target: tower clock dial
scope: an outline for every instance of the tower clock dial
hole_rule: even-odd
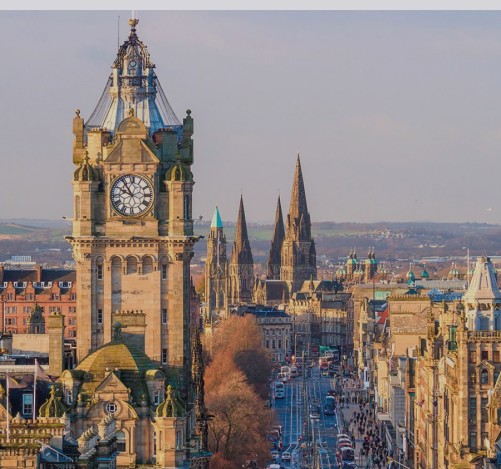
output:
[[[111,203],[115,211],[124,216],[138,216],[147,212],[152,207],[153,201],[153,188],[151,183],[147,178],[137,175],[127,174],[117,178],[112,184],[110,193]]]

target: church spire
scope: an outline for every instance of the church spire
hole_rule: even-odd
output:
[[[297,159],[293,183],[289,212],[287,219],[287,235],[298,241],[307,241],[311,239],[311,224],[307,206],[305,190],[301,167],[300,157],[298,153]]]
[[[297,291],[301,288],[304,281],[308,280],[312,276],[316,280],[316,251],[313,239],[311,235],[311,223],[306,201],[306,197],[299,154],[298,154],[291,196],[290,206],[286,221],[286,233],[282,246],[281,267],[280,278],[288,283],[290,293]]]
[[[231,259],[231,262],[249,264],[253,264],[253,258],[248,237],[245,214],[243,201],[243,197],[241,196],[234,242]]]
[[[283,241],[285,237],[285,232],[281,204],[280,196],[278,197],[274,229],[268,260],[267,278],[273,280],[279,280],[280,278],[281,252]]]
[[[300,156],[298,153],[293,183],[292,191],[291,196],[290,209],[289,214],[294,217],[299,219],[302,214],[307,214],[308,212],[304,185],[301,167]]]
[[[243,200],[241,196],[235,236],[229,267],[230,272],[229,277],[230,290],[229,295],[229,305],[236,305],[251,302],[254,283],[253,262],[253,258],[248,237]]]

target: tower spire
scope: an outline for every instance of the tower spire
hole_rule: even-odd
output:
[[[316,252],[314,242],[311,235],[311,223],[308,211],[300,158],[298,153],[292,189],[290,206],[286,221],[286,232],[284,241],[282,246],[281,271],[280,275],[281,279],[287,281],[289,288],[289,293],[293,293],[302,287],[303,282],[309,279],[312,274],[316,280]]]
[[[243,196],[241,196],[237,221],[234,243],[231,262],[239,262],[253,264],[253,259],[249,242],[244,207],[243,200]]]
[[[269,255],[268,260],[267,279],[277,280],[280,279],[281,251],[283,242],[285,236],[285,232],[283,220],[280,196],[279,195],[277,202],[274,230]]]
[[[301,215],[308,213],[304,184],[301,167],[300,156],[298,152],[292,190],[289,214],[292,217],[299,219]]]
[[[234,305],[251,302],[252,297],[253,285],[254,281],[253,266],[253,258],[248,237],[243,200],[241,195],[236,230],[230,262],[230,289],[229,300],[230,304]]]

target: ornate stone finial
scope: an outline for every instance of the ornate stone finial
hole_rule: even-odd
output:
[[[80,109],[76,109],[75,111],[76,117],[78,117],[79,119],[80,115]]]
[[[166,389],[166,396],[164,401],[157,406],[156,413],[156,417],[178,417],[184,415],[186,410],[184,405],[182,401],[178,398],[174,389],[171,385],[168,385]]]
[[[134,109],[132,108],[130,108],[128,112],[129,116],[130,117],[134,117],[135,113]]]
[[[115,341],[120,341],[122,337],[122,324],[119,322],[115,322],[113,326],[113,334],[112,339]]]
[[[190,116],[192,112],[189,108],[188,110],[187,108],[186,113],[189,117]]]
[[[84,164],[88,164],[89,158],[90,160],[89,156],[89,152],[87,151],[84,152],[84,156],[83,158]]]
[[[66,413],[68,409],[61,401],[61,397],[58,395],[56,395],[56,387],[52,386],[50,390],[50,396],[45,403],[40,406],[39,415],[46,418],[55,417],[62,417]]]
[[[128,20],[128,23],[131,28],[131,31],[135,32],[135,29],[137,25],[139,22],[139,20],[134,18],[132,18]]]

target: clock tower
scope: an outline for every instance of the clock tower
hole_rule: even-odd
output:
[[[73,177],[74,208],[73,233],[67,239],[72,245],[77,277],[77,357],[79,361],[112,339],[114,321],[122,322],[125,334],[134,335],[136,343],[152,360],[174,372],[179,388],[187,390],[189,373],[190,353],[190,263],[196,238],[193,234],[192,207],[193,120],[189,109],[181,124],[171,108],[161,87],[147,49],[136,35],[137,18],[129,21],[130,35],[119,50],[101,99],[88,121],[84,122],[78,110],[73,121],[73,161],[76,167]]]

